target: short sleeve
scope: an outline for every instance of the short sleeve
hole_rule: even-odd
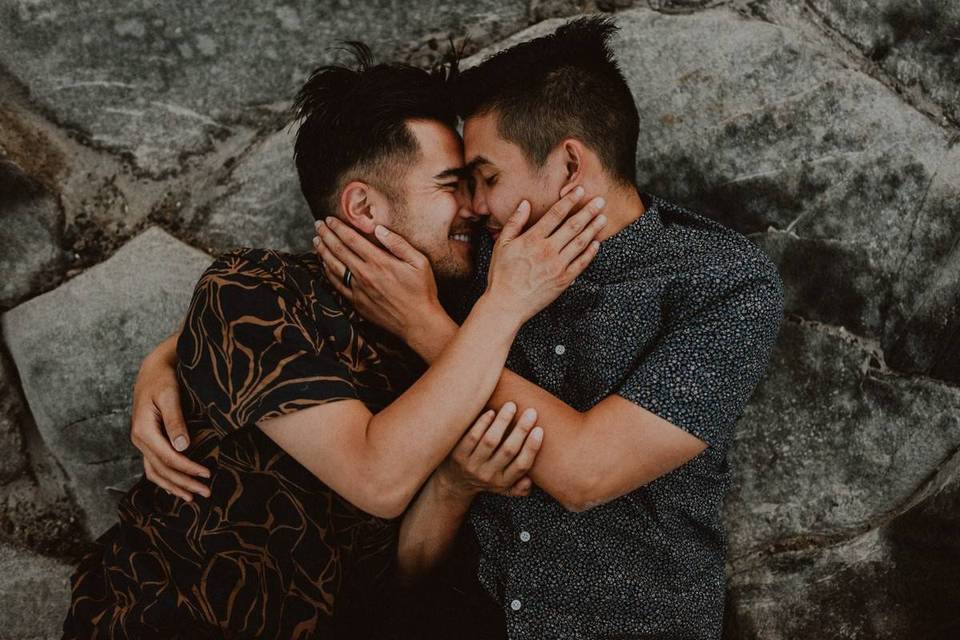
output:
[[[347,367],[342,363],[310,317],[295,287],[285,287],[282,276],[264,267],[244,249],[221,254],[204,272],[197,283],[177,346],[179,381],[195,413],[206,416],[223,435],[271,418],[327,402],[358,397]]]
[[[628,376],[617,393],[697,437],[722,453],[730,440],[733,428],[766,368],[775,343],[783,316],[783,284],[772,263],[764,262],[762,266],[740,278],[737,284],[724,286],[714,293],[690,296],[699,301],[691,304],[688,312],[669,322],[651,349]],[[702,291],[710,291],[706,283],[730,281],[729,275],[705,275],[698,279]]]

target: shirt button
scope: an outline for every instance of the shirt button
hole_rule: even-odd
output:
[[[557,355],[563,355],[565,352],[565,347],[563,344],[560,344],[556,345],[554,350]]]
[[[521,531],[519,535],[519,539],[523,542],[528,542],[531,538],[531,534],[527,531]]]
[[[516,599],[515,599],[511,601],[510,606],[513,611],[518,611],[521,607],[522,606],[520,600]]]

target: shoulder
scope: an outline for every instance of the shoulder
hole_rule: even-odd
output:
[[[765,301],[772,306],[783,306],[784,284],[775,263],[760,247],[740,232],[695,210],[658,198],[661,217],[666,231],[675,250],[678,280],[687,299],[698,304],[729,299],[735,294],[748,292],[759,301]]]
[[[272,249],[239,247],[218,254],[200,278],[198,288],[213,286],[231,288],[239,293],[244,292],[248,294],[236,299],[237,303],[261,301],[267,298],[282,299],[290,303],[308,308],[319,302],[327,306],[340,306],[335,291],[327,282],[319,261],[312,252],[295,254]]]

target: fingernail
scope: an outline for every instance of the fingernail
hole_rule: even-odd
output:
[[[595,201],[595,206],[598,210],[599,209],[603,208],[605,205],[605,199],[602,197],[598,197]]]
[[[336,226],[339,222],[337,219],[331,216],[326,219],[326,225],[332,228]]]
[[[605,215],[602,214],[597,216],[596,221],[597,219],[597,224],[601,226],[605,225],[607,221],[607,219]]]
[[[523,200],[518,207],[518,211],[526,212],[530,209],[530,204],[528,200]]]
[[[534,420],[536,417],[536,410],[532,408],[527,408],[524,412],[521,419],[528,420]]]
[[[178,451],[183,451],[187,446],[187,442],[185,437],[181,435],[176,438],[174,442],[174,448]]]
[[[318,246],[320,242],[320,238],[318,236],[314,236],[313,239],[313,244],[316,246]]]
[[[508,401],[503,405],[502,409],[506,411],[512,412],[516,410],[516,405],[512,401]]]
[[[581,197],[584,193],[584,188],[581,186],[577,186],[575,190],[574,191],[574,195],[577,197]]]
[[[209,470],[204,469],[206,470],[201,471],[198,475],[208,479],[211,477],[210,474]]]
[[[314,224],[315,228],[319,230],[323,223],[322,220],[316,220]]]
[[[376,225],[374,232],[376,237],[382,240],[386,238],[389,234],[389,230],[382,225]]]
[[[534,441],[538,442],[542,440],[543,432],[541,427],[535,427],[531,432],[530,437],[534,439]]]

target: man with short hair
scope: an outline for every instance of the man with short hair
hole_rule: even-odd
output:
[[[468,460],[453,458],[464,480],[460,500],[424,502],[410,524],[410,536],[427,531],[454,531],[467,512],[479,545],[479,580],[500,605],[510,640],[542,638],[720,638],[725,596],[723,501],[731,482],[727,457],[735,424],[767,365],[783,315],[783,284],[772,261],[741,234],[688,209],[636,188],[634,165],[639,117],[632,96],[607,44],[615,26],[605,18],[583,18],[565,24],[554,33],[502,51],[461,75],[458,92],[466,159],[475,179],[473,205],[496,241],[520,199],[531,201],[533,225],[553,200],[577,188],[605,197],[605,225],[597,258],[558,299],[521,328],[489,405],[511,398],[536,408],[546,436],[529,476],[536,485],[527,497],[507,497],[479,491],[468,480],[483,476]],[[430,334],[436,352],[456,333],[456,323],[420,304],[424,293],[387,277],[366,277],[352,288],[337,286],[365,317],[401,335],[407,328],[381,311],[392,304],[425,311],[403,321],[437,327]],[[345,269],[386,275],[404,263],[366,243],[347,228],[320,229],[320,254],[334,282]],[[474,285],[466,294],[465,309],[484,289],[493,241],[482,242]],[[442,561],[448,548],[439,538],[420,562],[425,568]]]
[[[398,519],[411,503],[441,493],[439,465],[459,443],[491,438],[514,453],[475,451],[498,475],[483,487],[519,496],[529,489],[519,483],[541,443],[535,412],[505,402],[498,412],[481,411],[499,377],[514,335],[525,321],[550,302],[585,268],[596,252],[597,206],[587,205],[572,213],[583,193],[560,199],[553,212],[520,235],[529,207],[520,206],[493,258],[488,290],[441,353],[431,352],[427,325],[395,337],[364,319],[328,284],[314,255],[244,247],[220,254],[199,278],[179,337],[168,339],[156,357],[159,369],[171,373],[158,396],[182,400],[187,418],[165,412],[170,440],[183,450],[189,437],[189,457],[155,445],[160,431],[131,434],[144,454],[145,476],[120,501],[120,521],[101,536],[71,578],[72,599],[64,625],[64,638],[367,638],[381,611],[375,594],[417,548]],[[297,165],[304,194],[316,216],[380,242],[409,261],[398,280],[430,292],[419,301],[440,310],[434,278],[455,283],[472,271],[472,212],[461,185],[463,160],[444,75],[401,65],[371,65],[367,50],[358,46],[359,70],[333,65],[317,69],[298,95]],[[140,402],[134,418],[150,409]],[[209,489],[193,477],[209,477]]]

